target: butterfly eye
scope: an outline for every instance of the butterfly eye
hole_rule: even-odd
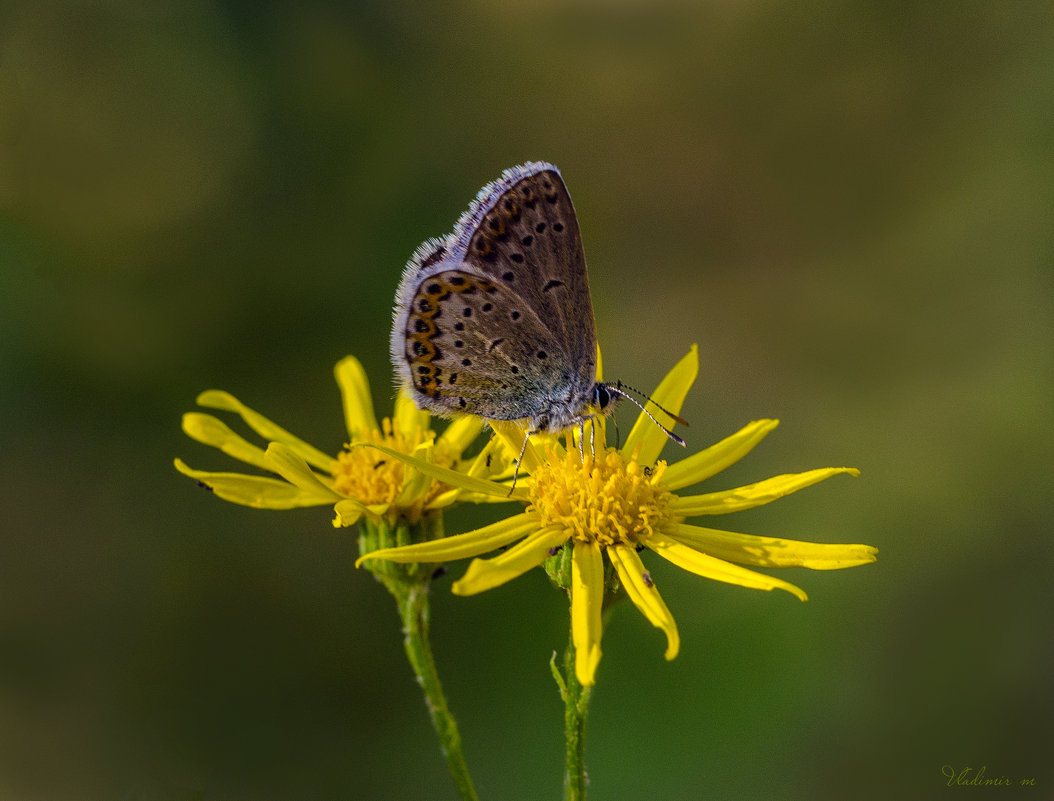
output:
[[[605,385],[599,384],[594,387],[594,401],[601,410],[605,409],[611,401],[611,396]]]

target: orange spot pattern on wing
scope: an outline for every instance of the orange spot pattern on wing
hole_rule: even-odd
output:
[[[497,288],[494,283],[484,278],[459,271],[448,271],[428,278],[421,283],[413,299],[407,321],[406,340],[406,353],[414,388],[421,393],[432,398],[438,398],[441,393],[440,387],[444,382],[441,368],[436,363],[442,355],[435,341],[441,334],[437,319],[442,316],[444,304],[448,303],[451,297],[495,292]]]

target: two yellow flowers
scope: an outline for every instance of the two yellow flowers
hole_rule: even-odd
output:
[[[504,583],[568,549],[571,567],[568,585],[577,679],[592,686],[601,654],[601,610],[606,590],[604,555],[629,599],[667,638],[666,659],[675,658],[680,644],[676,625],[639,553],[648,549],[683,569],[707,578],[757,589],[782,589],[806,600],[806,594],[794,585],[742,566],[835,569],[874,562],[877,550],[867,545],[832,545],[760,537],[685,524],[687,517],[724,514],[759,506],[840,473],[858,474],[853,468],[827,468],[778,476],[738,488],[696,495],[674,494],[711,477],[743,457],[778,424],[773,420],[759,420],[707,449],[672,465],[658,459],[667,437],[642,413],[620,450],[606,447],[602,419],[597,419],[595,445],[551,442],[539,447],[528,441],[516,487],[510,491],[511,459],[523,447],[524,431],[515,423],[494,423],[495,435],[473,459],[464,454],[482,428],[476,418],[455,419],[439,437],[430,430],[430,418],[404,397],[397,398],[394,417],[376,423],[366,378],[359,362],[349,357],[337,365],[336,376],[343,398],[350,444],[335,458],[317,450],[223,392],[209,391],[198,398],[199,405],[234,412],[270,444],[265,451],[241,438],[215,417],[194,412],[184,416],[184,430],[192,437],[256,467],[278,474],[282,479],[193,470],[177,459],[177,468],[231,502],[276,509],[333,504],[336,525],[350,525],[362,519],[421,519],[459,502],[520,502],[524,509],[496,523],[467,533],[364,553],[358,562],[382,559],[397,563],[436,562],[475,557],[452,591],[471,595]],[[656,403],[677,414],[699,368],[695,346],[662,381],[652,397]],[[477,558],[503,548],[489,559]]]

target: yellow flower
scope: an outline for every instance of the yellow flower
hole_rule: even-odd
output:
[[[237,413],[252,430],[270,443],[265,450],[247,441],[214,416],[193,411],[183,416],[183,429],[190,437],[281,478],[236,473],[196,471],[177,458],[174,466],[227,501],[251,507],[273,509],[334,505],[334,526],[350,526],[361,519],[394,522],[398,517],[416,523],[424,514],[438,510],[474,493],[466,488],[443,483],[371,448],[351,447],[363,443],[381,445],[401,454],[412,454],[423,463],[439,465],[462,477],[491,475],[492,448],[488,446],[472,463],[462,464],[463,451],[481,431],[482,423],[469,417],[452,422],[438,438],[430,428],[430,414],[417,410],[409,399],[401,395],[396,399],[393,417],[376,421],[365,371],[359,361],[350,355],[337,364],[334,371],[342,396],[349,443],[336,457],[322,452],[246,406],[225,391],[208,390],[196,399],[200,406]]]
[[[877,549],[860,544],[822,544],[749,535],[685,524],[685,518],[729,513],[762,505],[840,473],[859,475],[855,468],[838,467],[781,475],[738,488],[685,497],[675,492],[705,480],[741,459],[778,424],[775,420],[756,420],[728,438],[675,464],[657,461],[667,436],[642,413],[621,449],[605,447],[601,420],[594,453],[586,442],[583,458],[569,435],[566,449],[550,443],[541,452],[528,443],[522,465],[531,475],[510,495],[527,503],[525,511],[483,528],[434,541],[376,551],[358,560],[384,559],[396,562],[435,562],[472,557],[512,545],[490,559],[474,559],[452,590],[466,596],[503,584],[558,554],[570,553],[571,624],[576,656],[575,672],[582,685],[593,685],[601,651],[601,615],[605,586],[604,553],[633,604],[667,637],[666,659],[675,658],[680,647],[676,624],[638,553],[649,549],[678,566],[703,577],[756,589],[782,589],[806,601],[806,593],[792,584],[741,566],[837,569],[874,562]],[[657,387],[652,400],[677,414],[698,370],[697,350],[694,346]],[[524,433],[518,425],[495,423],[494,430],[514,451],[522,444]],[[509,485],[487,481],[491,495],[509,497]],[[438,476],[441,472],[423,464],[411,463]]]

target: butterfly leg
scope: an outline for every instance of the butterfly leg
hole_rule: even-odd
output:
[[[529,438],[532,434],[540,433],[537,431],[533,431],[527,430],[523,444],[515,465],[512,484],[509,491],[509,495],[510,497],[516,485],[520,468],[526,449]]]

